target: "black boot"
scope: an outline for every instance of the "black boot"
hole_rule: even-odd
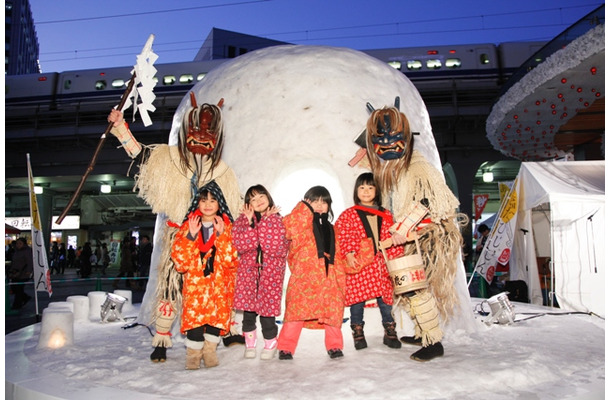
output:
[[[243,335],[235,334],[230,333],[229,335],[223,337],[222,340],[225,347],[233,346],[234,345],[245,344],[245,338]]]
[[[439,357],[444,355],[444,350],[440,341],[431,345],[424,347],[411,355],[410,358],[417,361],[428,361],[434,358]]]
[[[157,346],[154,350],[150,356],[151,361],[155,362],[165,362],[166,360],[166,348],[161,346]]]
[[[351,325],[352,333],[354,341],[354,345],[357,351],[358,350],[363,349],[367,347],[367,343],[364,335],[363,330],[364,323],[360,324],[353,324]]]
[[[422,340],[421,338],[417,338],[414,336],[404,336],[400,338],[400,341],[403,343],[413,345],[422,346]]]
[[[398,340],[396,330],[395,331],[396,323],[394,322],[390,323],[385,323],[383,324],[385,332],[383,340],[383,344],[391,348],[397,349],[401,348],[401,342]]]

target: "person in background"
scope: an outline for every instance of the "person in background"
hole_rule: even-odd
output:
[[[305,193],[304,198],[283,221],[286,228],[286,237],[290,242],[288,257],[288,265],[291,271],[286,294],[286,307],[281,331],[278,340],[279,360],[292,360],[303,327],[311,329],[324,329],[326,350],[331,359],[343,357],[343,339],[341,328],[343,322],[345,281],[344,260],[338,257],[336,234],[331,222],[333,217],[331,195],[324,186],[314,186]]]
[[[89,278],[91,274],[92,269],[91,260],[93,253],[90,242],[86,242],[84,245],[79,257],[80,265],[80,274],[81,278]]]
[[[60,274],[64,274],[67,262],[67,254],[65,245],[63,242],[59,244],[58,255],[58,271]]]
[[[15,310],[21,309],[32,297],[25,293],[25,283],[30,281],[32,279],[33,271],[33,259],[31,247],[30,249],[25,238],[21,237],[16,240],[15,250],[12,256],[11,264],[8,275],[12,284],[11,288],[15,296],[11,308]]]
[[[108,249],[106,243],[102,243],[100,251],[100,259],[102,266],[102,275],[105,276],[106,274],[106,270],[108,267],[110,263],[110,258]]]
[[[133,239],[129,236],[125,236],[123,241],[121,245],[121,255],[120,268],[119,273],[113,283],[114,289],[118,288],[120,278],[127,277],[133,277],[135,270],[133,261],[135,256],[135,247],[133,244]],[[131,280],[126,280],[126,288],[131,290]]]
[[[237,274],[234,305],[235,309],[244,311],[242,327],[246,346],[244,358],[256,358],[256,346],[257,342],[256,319],[259,315],[264,341],[264,347],[260,355],[261,359],[272,359],[277,351],[277,338],[278,328],[275,318],[281,314],[281,303],[288,248],[288,243],[285,237],[285,228],[278,210],[270,194],[263,185],[254,185],[247,190],[240,216],[236,220],[233,227],[233,242],[240,258]]]
[[[50,251],[49,257],[49,261],[51,273],[55,273],[59,274],[60,272],[59,265],[59,252],[58,243],[53,241]]]
[[[392,237],[390,229],[394,222],[391,212],[381,207],[382,198],[372,173],[362,173],[356,180],[353,193],[354,206],[347,209],[339,217],[335,226],[338,233],[340,248],[340,254],[346,258],[346,305],[350,307],[350,318],[355,350],[367,348],[367,344],[363,329],[365,324],[364,317],[365,301],[374,299],[378,305],[381,314],[384,333],[383,344],[391,348],[401,348],[401,343],[398,339],[396,331],[396,324],[392,314],[392,309],[394,289],[387,270],[386,262],[379,248],[378,243]],[[394,246],[387,250],[391,259],[402,253],[402,247]]]
[[[139,269],[139,275],[141,278],[146,278],[149,276],[151,260],[153,249],[152,243],[151,243],[148,235],[142,235],[140,238],[140,248],[138,253],[139,261],[138,265]],[[146,284],[146,279],[141,279],[139,282],[139,288],[143,289]]]
[[[71,245],[70,244],[67,250],[67,268],[74,268],[75,266],[76,256],[76,252],[73,246]]]
[[[475,250],[476,258],[475,263],[475,265],[482,252],[488,238],[490,231],[489,227],[485,224],[480,224],[477,229],[479,236],[476,243]]]

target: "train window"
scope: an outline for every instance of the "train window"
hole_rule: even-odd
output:
[[[400,61],[389,61],[388,64],[389,65],[394,68],[400,71],[402,66]]]
[[[193,82],[193,75],[191,74],[184,74],[180,76],[179,81],[182,84],[188,84]]]
[[[64,90],[69,90],[71,87],[71,80],[68,79],[64,81]]]
[[[448,68],[455,69],[460,68],[462,63],[461,64],[461,59],[457,58],[448,58],[445,62],[445,66]]]
[[[408,60],[407,63],[407,69],[410,70],[418,70],[422,68],[422,62],[419,60]]]
[[[176,81],[176,77],[172,75],[167,75],[163,77],[163,85],[173,85]]]
[[[201,73],[197,75],[197,81],[201,81],[206,75],[206,73]]]
[[[483,53],[479,55],[480,61],[480,63],[484,65],[491,63],[488,55],[489,54]]]
[[[442,66],[442,62],[438,59],[430,59],[426,61],[426,67],[429,69],[440,69]]]
[[[98,90],[103,90],[106,88],[107,84],[108,83],[104,80],[97,80],[95,84],[95,89]]]
[[[113,79],[111,86],[114,88],[120,88],[124,86],[125,85],[125,81],[122,79],[115,79],[114,81]]]

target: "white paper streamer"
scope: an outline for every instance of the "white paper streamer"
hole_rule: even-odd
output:
[[[148,113],[157,110],[152,104],[156,97],[153,91],[156,83],[153,79],[157,71],[153,64],[159,58],[152,50],[152,44],[155,36],[151,33],[141,53],[137,56],[137,60],[133,70],[131,71],[132,75],[135,73],[135,80],[133,88],[128,97],[123,108],[122,112],[128,109],[132,104],[136,105],[134,111],[132,122],[135,121],[135,113],[139,112],[143,122],[144,126],[150,126],[152,121]]]

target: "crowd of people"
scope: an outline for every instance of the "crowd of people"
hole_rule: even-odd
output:
[[[54,241],[51,245],[47,259],[50,273],[56,275],[62,275],[66,273],[66,269],[74,269],[80,278],[90,278],[94,271],[98,271],[103,276],[107,276],[107,270],[112,262],[107,242],[98,242],[93,249],[90,242],[85,242],[83,246],[75,247],[69,244],[67,250],[65,243]],[[25,237],[20,237],[9,244],[4,256],[7,262],[6,275],[11,283],[10,289],[14,296],[11,308],[15,310],[21,309],[31,298],[25,291],[25,286],[32,281],[33,265],[32,250]],[[119,282],[122,277],[136,277],[145,278],[149,275],[152,251],[152,244],[148,235],[141,235],[139,245],[136,245],[136,238],[127,236],[123,243],[129,245],[121,248],[121,255],[120,270],[113,284],[115,288],[119,286]],[[127,289],[144,290],[146,283],[146,278],[136,280],[126,280]]]

